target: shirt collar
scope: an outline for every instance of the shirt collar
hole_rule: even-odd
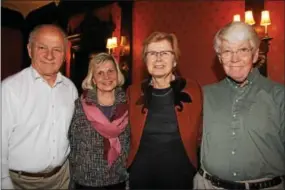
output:
[[[243,86],[247,86],[252,84],[255,83],[260,75],[260,73],[258,69],[259,68],[253,68],[251,72],[249,74],[246,80],[246,84]],[[240,88],[239,85],[239,84],[227,77],[226,78],[226,79],[231,86],[235,88]]]
[[[57,77],[55,83],[54,87],[55,85],[56,87],[56,85],[61,83],[67,86],[68,84],[64,77],[63,76],[60,72],[57,73]],[[31,71],[31,75],[34,81],[41,79],[44,80],[40,74],[35,70],[37,69],[34,69],[31,65],[30,67]]]

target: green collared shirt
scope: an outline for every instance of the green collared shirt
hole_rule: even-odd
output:
[[[260,75],[258,69],[254,69],[249,75],[247,84],[240,88],[236,83],[227,78],[216,84],[209,85],[204,87],[203,135],[201,151],[201,159],[202,167],[209,173],[226,180],[236,181],[245,180],[258,179],[266,177],[273,177],[285,175],[285,125],[284,118],[285,114],[284,97],[284,86],[276,83]]]

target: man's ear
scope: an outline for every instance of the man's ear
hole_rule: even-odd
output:
[[[27,46],[28,53],[30,58],[32,57],[32,50],[30,42]]]
[[[253,63],[256,63],[259,57],[259,47],[255,52],[253,56]]]

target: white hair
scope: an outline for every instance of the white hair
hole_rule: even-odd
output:
[[[240,41],[249,40],[250,44],[254,51],[256,51],[259,47],[260,43],[260,39],[257,34],[253,27],[243,22],[233,22],[228,24],[217,32],[214,38],[214,48],[216,52],[216,53],[220,53],[221,45],[222,41],[225,40],[229,42],[236,42]]]

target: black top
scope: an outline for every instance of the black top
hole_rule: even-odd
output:
[[[144,130],[141,143],[142,151],[145,146],[147,150],[152,149],[159,154],[155,149],[169,149],[168,146],[175,142],[180,144],[180,136],[179,134],[176,116],[174,108],[173,97],[173,92],[171,88],[164,89],[153,89],[151,103],[150,101],[149,111],[147,116]],[[153,146],[155,144],[158,146]]]
[[[147,171],[145,175],[140,177],[152,178],[150,179],[162,181],[169,177],[169,172],[173,173],[173,178],[187,178],[187,181],[191,180],[195,172],[195,170],[188,158],[182,142],[178,126],[178,122],[176,116],[174,104],[174,97],[173,89],[171,87],[164,89],[153,89],[147,117],[141,140],[139,149],[131,168],[131,170],[142,171],[142,170]]]

